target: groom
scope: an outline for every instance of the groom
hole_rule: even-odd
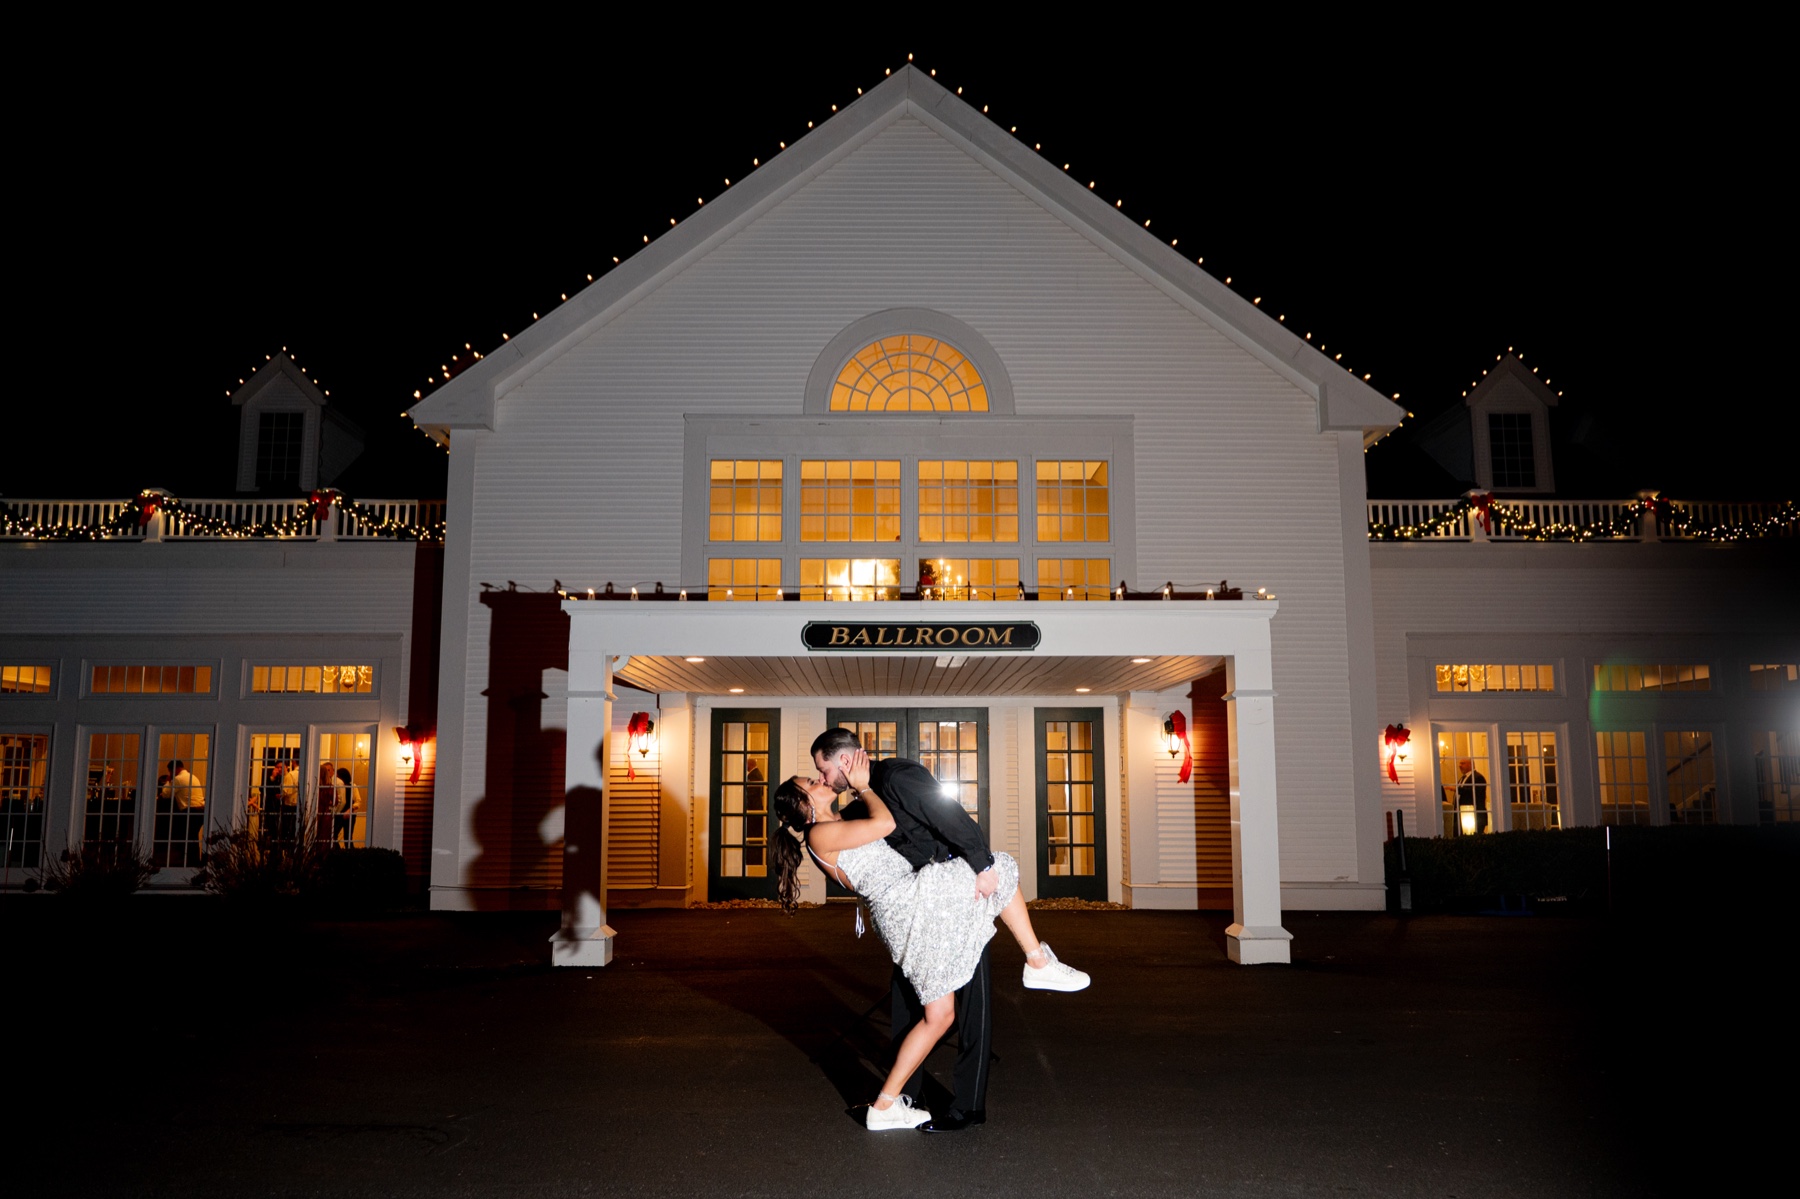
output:
[[[937,780],[920,762],[895,757],[870,763],[870,785],[888,806],[897,827],[885,840],[917,870],[932,861],[961,856],[976,872],[976,893],[985,897],[992,894],[999,883],[985,834],[955,798],[946,796]],[[991,1049],[991,975],[988,951],[984,949],[972,978],[955,993],[954,1005],[959,1041],[954,1073],[955,1089],[952,1109],[919,1127],[921,1132],[953,1132],[985,1122],[985,1097]],[[811,745],[814,763],[822,778],[841,795],[850,788],[847,771],[853,755],[862,746],[854,731],[835,727],[820,734]],[[897,1045],[923,1016],[923,1005],[897,964],[891,980],[892,1044]],[[923,1083],[923,1069],[906,1082],[905,1092],[917,1102]]]

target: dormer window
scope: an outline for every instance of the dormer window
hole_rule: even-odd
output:
[[[240,434],[237,463],[237,491],[283,498],[333,484],[342,472],[363,450],[363,437],[357,426],[330,407],[327,397],[284,352],[274,356],[233,394],[232,401],[240,410]]]
[[[1513,353],[1503,356],[1466,398],[1467,424],[1472,460],[1475,487],[1488,492],[1548,494],[1555,488],[1549,429],[1550,412],[1558,403],[1556,395]],[[1449,466],[1447,437],[1434,457]]]
[[[1503,413],[1488,413],[1489,442],[1493,487],[1500,490],[1533,489],[1537,486],[1532,416],[1528,413]]]
[[[254,489],[258,491],[292,492],[300,488],[306,420],[304,412],[263,412],[258,414],[258,427],[255,457]]]

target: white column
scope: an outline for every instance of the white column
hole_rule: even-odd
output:
[[[1230,817],[1235,922],[1227,929],[1227,950],[1233,961],[1243,965],[1290,962],[1291,934],[1282,926],[1274,726],[1272,706],[1272,661],[1264,625],[1264,645],[1229,658],[1226,696],[1230,770]]]
[[[1127,886],[1128,902],[1134,907],[1157,906],[1147,889],[1161,883],[1159,844],[1160,816],[1155,768],[1155,755],[1161,732],[1161,715],[1155,693],[1131,692],[1123,714],[1122,752],[1127,780],[1125,801],[1129,815],[1130,845]],[[1145,894],[1139,896],[1131,888],[1146,888]]]
[[[597,967],[610,963],[614,930],[606,924],[606,768],[610,758],[613,658],[604,651],[582,651],[571,645],[565,771],[565,819],[563,877],[564,901],[561,927],[552,939],[552,964],[558,966]]]

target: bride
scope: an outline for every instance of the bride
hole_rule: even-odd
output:
[[[884,840],[896,824],[884,801],[868,786],[870,770],[866,753],[856,750],[847,773],[848,782],[867,807],[867,816],[846,818],[831,809],[837,792],[824,779],[793,776],[773,792],[774,811],[783,834],[769,838],[781,902],[791,912],[798,899],[798,867],[809,851],[828,875],[862,896],[890,953],[917,993],[925,1014],[900,1043],[893,1067],[865,1118],[871,1130],[915,1127],[931,1118],[929,1112],[914,1108],[902,1088],[954,1022],[954,992],[969,981],[1000,917],[1026,954],[1025,986],[1073,992],[1089,986],[1089,975],[1062,964],[1036,936],[1018,886],[1018,862],[1003,852],[993,854],[1000,883],[989,897],[978,894],[974,870],[962,858],[931,862],[917,871]]]

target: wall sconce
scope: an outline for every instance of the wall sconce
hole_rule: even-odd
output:
[[[419,743],[424,740],[424,734],[413,730],[406,726],[396,726],[395,731],[399,746],[399,756],[401,764],[410,770],[409,782],[415,784],[419,781],[423,757],[419,751]]]
[[[1163,734],[1165,745],[1172,759],[1179,755],[1183,758],[1177,781],[1185,784],[1191,779],[1192,765],[1191,747],[1188,738],[1186,716],[1178,710],[1169,715],[1163,723]]]
[[[646,757],[654,743],[654,722],[647,712],[636,712],[631,715],[627,728],[628,742],[627,764],[628,768],[628,779],[635,779],[635,771],[630,759],[630,751],[636,751],[639,756]]]
[[[1391,724],[1385,727],[1383,735],[1383,753],[1385,761],[1385,769],[1390,782],[1398,783],[1397,763],[1410,760],[1409,744],[1412,733],[1402,724]]]

